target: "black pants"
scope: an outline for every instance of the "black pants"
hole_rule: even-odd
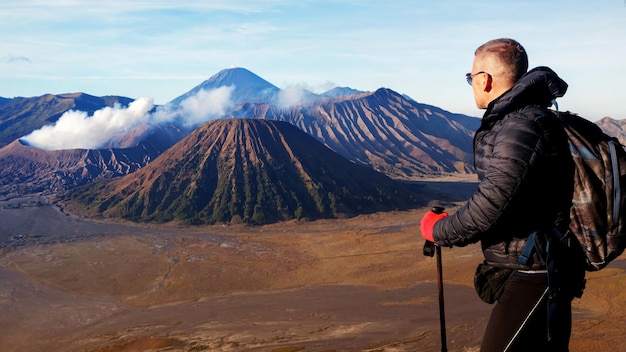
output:
[[[527,316],[546,290],[547,284],[547,277],[543,275],[524,275],[518,273],[511,277],[500,299],[496,302],[488,323],[481,347],[481,352],[503,352]],[[572,298],[563,297],[557,301],[551,321],[550,334],[552,338],[548,339],[548,321],[547,317],[548,301],[547,295],[538,306],[536,311],[530,318],[521,332],[509,348],[507,352],[567,352],[570,338],[572,321],[571,314],[571,304]]]

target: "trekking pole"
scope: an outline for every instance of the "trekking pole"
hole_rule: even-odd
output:
[[[432,257],[436,253],[437,276],[438,284],[439,311],[440,319],[441,345],[441,352],[447,352],[446,336],[445,317],[443,282],[442,268],[441,247],[430,241],[426,241],[423,250],[423,255]],[[439,215],[444,211],[444,207],[435,206],[430,210]]]

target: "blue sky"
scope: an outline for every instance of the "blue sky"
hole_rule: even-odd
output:
[[[170,0],[22,0],[0,2],[0,95],[6,97],[83,92],[94,95],[121,95],[133,98],[150,97],[157,104],[164,104],[181,95],[222,69],[234,66],[246,68],[281,88],[301,86],[320,92],[337,85],[372,91],[383,86],[408,95],[420,102],[437,106],[453,112],[481,116],[483,112],[475,108],[471,91],[463,76],[470,70],[475,48],[487,40],[500,37],[511,37],[521,42],[528,51],[531,66],[546,65],[554,69],[570,86],[568,94],[560,100],[560,109],[577,112],[593,121],[607,115],[618,119],[626,118],[626,5],[623,0],[601,1],[563,0],[490,1],[332,0]]]

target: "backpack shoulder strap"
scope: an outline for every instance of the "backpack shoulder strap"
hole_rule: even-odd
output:
[[[546,255],[541,249],[537,241],[537,237],[540,231],[536,231],[531,233],[527,240],[525,245],[518,259],[518,264],[525,266],[532,266],[532,259],[533,253],[537,253],[537,254],[545,264]]]

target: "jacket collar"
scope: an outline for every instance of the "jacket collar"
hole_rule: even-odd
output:
[[[554,71],[547,67],[541,66],[529,71],[520,78],[511,89],[507,91],[490,103],[482,119],[499,119],[509,113],[530,105],[545,107],[549,107],[553,100],[564,95],[568,87],[567,83],[560,78]]]

